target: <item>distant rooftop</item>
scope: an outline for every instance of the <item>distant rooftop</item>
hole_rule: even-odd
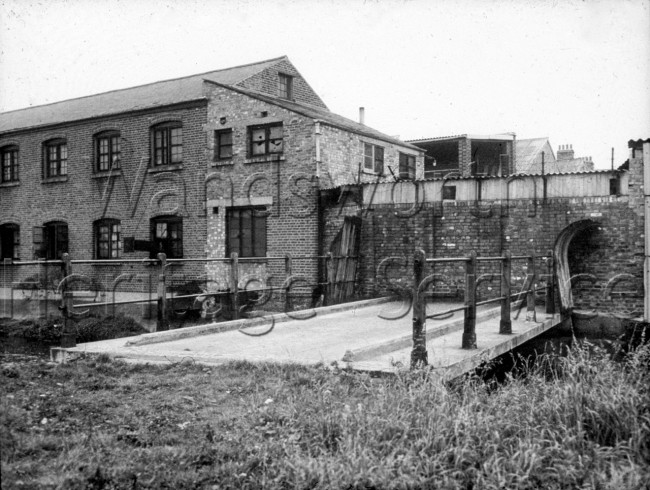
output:
[[[498,134],[462,134],[445,136],[424,138],[417,139],[411,140],[407,140],[407,142],[412,143],[417,143],[433,141],[450,140],[465,138],[475,140],[491,140],[510,141],[515,139],[515,133],[500,133]]]

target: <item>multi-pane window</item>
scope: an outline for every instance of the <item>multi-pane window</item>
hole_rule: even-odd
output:
[[[266,240],[266,215],[262,212],[266,209],[263,207],[247,207],[243,208],[227,208],[226,220],[227,246],[226,252],[229,257],[231,253],[235,252],[241,257],[265,257],[267,245]]]
[[[62,258],[63,254],[68,252],[68,225],[64,222],[56,221],[47,223],[42,226],[37,226],[33,228],[33,239],[34,253],[37,258],[44,258],[48,260],[57,260]]]
[[[232,129],[226,129],[222,130],[215,131],[215,160],[223,160],[230,159],[233,154],[233,133]]]
[[[95,140],[96,146],[96,172],[108,171],[112,168],[120,168],[120,154],[121,150],[120,145],[120,135],[116,132],[111,132],[109,133],[102,133],[96,136]]]
[[[283,152],[283,127],[281,123],[279,124],[261,126],[256,126],[249,128],[250,144],[249,156],[257,156],[271,154],[278,154]]]
[[[0,225],[0,259],[8,259],[17,260],[19,259],[20,235],[19,225],[11,223]]]
[[[414,179],[415,177],[416,163],[415,156],[402,153],[399,153],[399,179]]]
[[[384,148],[379,146],[370,144],[368,143],[364,143],[364,170],[372,172],[378,174],[383,174],[384,168]]]
[[[182,163],[183,151],[183,140],[182,126],[178,123],[166,123],[154,127],[152,131],[153,161],[154,166],[177,164]]]
[[[63,176],[67,175],[67,145],[66,140],[58,139],[46,142],[44,146],[45,160],[45,176],[48,177]]]
[[[293,95],[293,78],[292,76],[280,73],[279,76],[279,97],[287,99],[292,99]]]
[[[168,258],[182,258],[183,254],[183,241],[182,218],[175,216],[162,216],[151,219],[151,233],[153,245],[151,253],[152,257],[156,257],[158,253],[165,253]]]
[[[98,259],[118,259],[122,254],[121,224],[119,220],[111,219],[104,219],[95,222],[95,257]]]
[[[18,167],[18,146],[7,146],[0,149],[0,182],[4,183],[7,182],[15,182],[19,180]]]

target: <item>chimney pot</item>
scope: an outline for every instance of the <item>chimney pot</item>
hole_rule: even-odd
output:
[[[359,107],[359,123],[363,125],[365,124],[365,111],[364,107]]]

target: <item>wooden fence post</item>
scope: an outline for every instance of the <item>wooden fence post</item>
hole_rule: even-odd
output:
[[[167,258],[165,253],[159,253],[157,256],[161,263],[160,266],[160,273],[158,277],[157,298],[157,318],[156,331],[167,330],[167,311],[166,288],[166,260]]]
[[[239,319],[239,293],[238,284],[239,280],[238,259],[238,253],[234,252],[231,255],[231,269],[230,273],[231,293],[231,302],[233,310],[233,319]]]
[[[421,249],[416,249],[414,256],[414,273],[413,296],[413,346],[410,365],[411,369],[421,368],[428,364],[428,354],[426,350],[426,304],[424,291],[420,292],[419,288],[422,282],[425,263],[425,252]]]
[[[290,254],[285,254],[285,273],[286,277],[285,281],[292,276],[292,258]],[[287,287],[284,292],[285,296],[285,307],[284,311],[286,312],[290,311],[291,304],[290,299],[290,287]]]
[[[74,302],[73,292],[66,282],[64,289],[62,292],[63,306],[63,328],[61,338],[61,348],[76,347],[76,334],[73,327],[73,300]],[[63,265],[64,279],[72,275],[72,267],[70,255],[67,252],[62,255]],[[45,288],[49,287],[46,283]],[[47,264],[45,266],[47,269]]]
[[[536,283],[535,256],[534,254],[527,259],[527,267],[530,280],[529,290],[526,297],[527,301],[527,308],[526,321],[537,322],[535,305]]]
[[[554,277],[555,279],[554,270],[554,255],[553,250],[549,250],[549,258],[547,264],[547,268],[548,276],[546,292],[546,315],[555,315],[555,296]]]
[[[477,349],[476,329],[475,331],[476,323],[476,259],[477,255],[475,251],[471,251],[466,262],[465,289],[465,296],[464,329],[462,339],[462,349]]]
[[[511,268],[512,260],[510,251],[506,251],[502,260],[501,291],[501,317],[499,334],[512,334],[511,313]]]

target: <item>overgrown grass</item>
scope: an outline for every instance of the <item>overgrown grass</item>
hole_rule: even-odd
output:
[[[650,472],[650,347],[643,347],[630,354],[625,362],[615,364],[603,350],[587,346],[574,349],[566,358],[543,358],[531,364],[522,377],[512,377],[495,389],[474,377],[447,387],[428,373],[407,373],[394,378],[375,378],[342,370],[284,365],[256,365],[242,362],[216,367],[197,366],[189,362],[159,367],[127,365],[104,357],[57,366],[41,362],[4,362],[2,372],[2,488],[238,488],[497,488],[648,488]]]

